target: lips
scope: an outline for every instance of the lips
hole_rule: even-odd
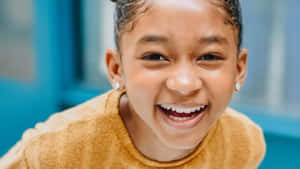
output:
[[[184,108],[177,106],[171,106],[163,105],[159,105],[159,108],[168,115],[171,116],[173,116],[179,118],[184,118],[191,117],[204,111],[207,107],[207,105],[199,106],[198,107]]]
[[[191,107],[185,107],[177,105],[157,105],[158,108],[162,114],[165,120],[168,124],[177,128],[183,129],[184,128],[190,128],[194,126],[202,119],[206,113],[205,113],[208,108],[208,105],[204,105]]]

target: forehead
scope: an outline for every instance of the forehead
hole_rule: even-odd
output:
[[[203,7],[202,5],[198,5],[200,0],[153,0],[152,3],[156,5],[172,7],[173,8],[182,9],[198,11]]]
[[[167,38],[175,41],[179,40],[184,41],[184,40],[191,41],[197,40],[203,37],[218,36],[229,41],[234,41],[234,31],[233,27],[225,23],[225,16],[223,12],[220,12],[219,8],[208,0],[151,0],[150,8],[134,21],[134,26],[132,30],[128,32],[124,33],[124,39],[128,39],[137,41],[147,34],[153,34],[162,35]]]

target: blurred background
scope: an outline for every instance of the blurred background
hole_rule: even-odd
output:
[[[104,66],[104,52],[107,47],[114,47],[113,38],[113,5],[107,0],[0,0],[0,7],[0,134],[0,157],[21,138],[24,129],[33,128],[35,123],[44,121],[52,114],[78,104],[104,92],[111,88],[108,82]],[[244,41],[243,46],[249,49],[249,69],[247,81],[240,92],[234,96],[231,106],[246,114],[263,128],[267,144],[267,153],[260,169],[300,169],[299,155],[300,149],[300,78],[299,74],[300,56],[299,52],[300,44],[300,0],[241,0],[244,19]]]

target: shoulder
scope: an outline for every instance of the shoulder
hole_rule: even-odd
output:
[[[262,134],[262,129],[250,119],[250,118],[243,114],[231,108],[227,108],[224,113],[225,114],[222,114],[220,118],[220,122],[224,124],[229,127],[235,126],[235,127],[239,126],[243,128],[248,129],[246,131],[250,131],[248,132],[252,133]],[[245,130],[243,131],[245,132]]]
[[[56,168],[59,161],[60,161],[60,165],[65,166],[64,163],[76,158],[80,157],[83,152],[88,151],[92,151],[93,142],[96,136],[95,133],[100,132],[99,129],[106,129],[98,125],[106,125],[103,123],[99,123],[98,121],[106,122],[103,119],[107,118],[105,112],[105,107],[107,98],[111,92],[108,93],[101,95],[79,105],[53,115],[45,122],[36,124],[35,128],[27,130],[23,135],[22,142],[24,146],[24,154],[31,165],[40,165],[41,168]],[[74,161],[72,165],[76,166],[76,163],[81,161]],[[34,168],[37,166],[30,166]]]
[[[85,102],[81,104],[65,110],[61,112],[56,113],[50,116],[45,122],[37,123],[35,126],[35,128],[27,130],[23,135],[23,140],[27,140],[42,134],[57,132],[64,130],[73,125],[75,125],[78,123],[82,123],[87,122],[95,118],[104,114],[104,107],[106,99],[108,93],[104,94],[96,97]]]
[[[231,158],[227,158],[229,163],[235,163],[232,165],[239,166],[243,166],[243,168],[257,168],[261,162],[265,154],[266,146],[263,133],[261,128],[246,116],[228,107],[225,112],[221,117],[219,121],[220,122],[224,140],[225,142],[225,146]]]

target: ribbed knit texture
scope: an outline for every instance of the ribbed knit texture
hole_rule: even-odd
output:
[[[135,147],[119,115],[118,107],[121,91],[112,90],[107,93],[68,110],[53,115],[44,123],[37,124],[34,129],[30,129],[25,132],[21,140],[4,156],[0,160],[0,169],[155,169],[159,168],[180,169],[256,169],[264,157],[265,151],[265,141],[261,129],[245,116],[229,108],[225,112],[210,130],[205,138],[199,146],[196,151],[184,159],[172,162],[160,162],[151,160],[142,155]]]

